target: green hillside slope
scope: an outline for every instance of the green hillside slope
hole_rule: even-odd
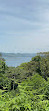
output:
[[[49,111],[49,55],[45,56],[42,56],[42,58],[39,54],[38,56],[36,56],[33,58],[32,59],[30,62],[21,64],[21,65],[16,68],[14,67],[10,67],[6,66],[5,62],[2,60],[0,60],[0,111]]]

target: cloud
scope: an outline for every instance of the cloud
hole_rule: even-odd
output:
[[[19,51],[17,50],[24,52],[22,51],[26,52],[24,51],[28,52],[32,52],[32,49],[35,53],[36,52],[40,50],[41,51],[43,47],[43,51],[44,49],[44,48],[48,50],[49,48],[45,48],[47,47],[46,46],[48,47],[49,41],[49,0],[24,0],[26,1],[22,0],[17,0],[19,1],[15,0],[14,1],[12,0],[0,0],[0,42],[1,46],[0,51],[3,51],[1,50],[8,52],[14,50],[15,46],[16,47],[15,51]],[[6,47],[7,44],[7,49]],[[11,49],[8,48],[10,47]],[[13,42],[14,40],[14,44]],[[10,46],[11,44],[11,48]]]

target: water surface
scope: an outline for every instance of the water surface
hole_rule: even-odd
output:
[[[10,66],[15,67],[19,66],[21,63],[29,62],[31,59],[31,58],[35,56],[37,54],[15,54],[7,53],[3,53],[2,56],[5,60],[6,64],[6,65]]]

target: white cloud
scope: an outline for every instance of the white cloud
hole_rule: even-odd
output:
[[[5,52],[14,51],[15,49],[15,53],[17,51],[24,52],[22,51],[26,52],[24,51],[28,52],[32,52],[32,50],[35,52],[43,50],[47,50],[49,49],[48,44],[49,46],[49,7],[48,3],[49,5],[49,0],[24,0],[26,1],[20,0],[14,0],[14,3],[13,0],[12,1],[12,3],[10,0],[6,1],[8,0],[3,0],[1,1],[0,2],[0,39],[1,37],[0,42],[0,51],[5,51],[3,52],[7,51]],[[10,46],[10,50],[9,48]]]

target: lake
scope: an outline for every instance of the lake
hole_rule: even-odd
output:
[[[4,58],[7,66],[12,67],[10,66],[15,67],[16,67],[20,65],[22,63],[28,62],[31,61],[31,58],[37,55],[33,53],[34,54],[26,53],[22,53],[24,54],[19,53],[15,54],[16,53],[2,53],[2,58]]]

